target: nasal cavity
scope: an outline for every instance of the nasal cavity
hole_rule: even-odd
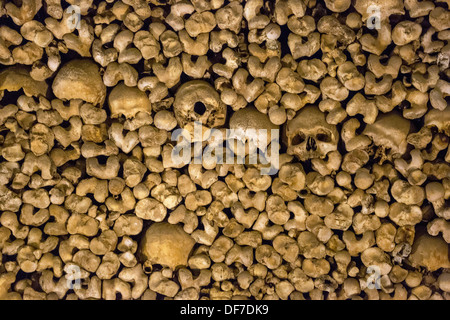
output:
[[[206,112],[206,108],[204,104],[201,102],[196,102],[194,106],[194,112],[201,116],[202,115]]]
[[[306,147],[307,151],[315,151],[317,150],[317,146],[316,142],[312,137],[308,137],[307,142],[307,143]]]

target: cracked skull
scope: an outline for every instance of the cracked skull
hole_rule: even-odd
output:
[[[336,127],[327,123],[325,119],[325,114],[320,111],[316,106],[308,106],[299,111],[295,118],[287,122],[286,129],[287,149],[287,153],[296,156],[299,160],[303,161],[314,158],[324,158],[330,152],[336,150],[339,137]]]

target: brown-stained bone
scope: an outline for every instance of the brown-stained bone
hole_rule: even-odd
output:
[[[194,239],[184,232],[180,226],[161,222],[152,224],[146,231],[139,248],[141,257],[146,263],[151,265],[156,264],[169,267],[173,270],[178,266],[186,266],[191,251],[195,243]]]

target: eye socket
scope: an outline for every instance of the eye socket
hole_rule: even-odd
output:
[[[194,112],[201,116],[206,112],[206,108],[204,104],[201,102],[199,101],[195,103],[194,108]]]
[[[298,145],[305,141],[305,135],[303,133],[299,133],[297,134],[292,138],[291,143],[293,145]]]
[[[325,133],[318,133],[316,136],[316,138],[318,141],[325,142],[331,142],[331,136]]]

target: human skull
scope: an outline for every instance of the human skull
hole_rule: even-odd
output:
[[[427,127],[435,127],[441,132],[445,133],[446,135],[450,136],[450,106],[447,106],[444,110],[432,109],[425,115],[424,125]]]
[[[380,163],[382,163],[386,160],[399,157],[406,152],[407,144],[407,136],[410,130],[410,121],[404,118],[396,112],[391,112],[386,114],[380,114],[373,124],[368,124],[363,131],[363,134],[370,137],[374,143],[378,148],[376,151],[377,155],[381,157]]]
[[[106,87],[103,82],[98,66],[90,60],[84,59],[80,59],[76,60],[72,60],[65,64],[59,71],[55,77],[52,86],[53,92],[58,99],[65,100],[79,99],[93,104],[102,106],[106,96]]]
[[[229,128],[236,131],[228,138],[235,140],[230,143],[230,147],[235,154],[236,152],[237,144],[241,144],[245,146],[245,155],[248,155],[251,149],[251,145],[252,143],[263,151],[265,151],[273,139],[271,129],[278,129],[278,126],[272,123],[266,114],[262,113],[252,106],[248,106],[235,112],[230,119]],[[266,141],[259,141],[262,137],[259,135],[264,133],[259,130],[265,130],[266,136]],[[254,136],[247,130],[254,130]]]
[[[365,21],[372,16],[376,16],[382,21],[387,20],[390,15],[401,14],[405,14],[404,8],[404,4],[402,0],[355,0],[354,8],[362,15],[362,20]]]
[[[140,254],[143,261],[148,265],[148,264],[152,265],[157,264],[171,268],[173,270],[178,266],[186,266],[189,255],[196,241],[178,225],[174,225],[164,222],[159,223],[153,223],[147,230],[140,244]]]
[[[198,80],[194,80],[186,83],[181,86],[180,87],[175,95],[175,99],[173,105],[175,116],[180,127],[193,126],[194,122],[198,121],[204,126],[211,128],[222,126],[225,122],[226,118],[226,113],[227,107],[221,100],[218,93],[211,85],[204,81]]]
[[[295,155],[299,160],[303,161],[315,158],[325,158],[328,153],[332,151],[337,150],[337,146],[339,135],[335,125],[328,124],[325,119],[325,114],[320,111],[318,107],[314,106],[308,106],[301,109],[293,119],[288,121],[285,129],[287,142],[287,153],[291,155]]]
[[[22,89],[26,96],[45,96],[49,87],[45,81],[38,81],[33,79],[30,75],[30,71],[26,67],[22,66],[12,66],[5,69],[0,72],[0,94],[4,89],[10,92],[17,91]]]
[[[132,118],[136,116],[139,112],[142,112],[150,114],[152,109],[151,104],[148,98],[144,92],[140,90],[136,87],[128,87],[123,82],[114,87],[108,97],[108,102],[111,113],[111,118],[116,118],[123,114],[127,118]]]

